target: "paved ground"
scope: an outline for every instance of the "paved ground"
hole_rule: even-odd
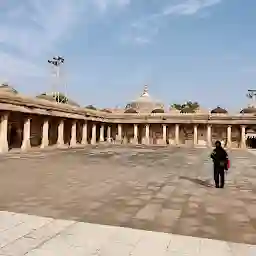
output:
[[[0,158],[0,210],[21,213],[26,213],[55,218],[127,227],[199,237],[251,244],[256,244],[256,156],[247,152],[237,150],[231,153],[232,168],[227,177],[227,185],[225,189],[216,189],[211,186],[212,172],[211,162],[208,157],[209,153],[207,149],[169,148],[161,148],[157,147],[145,148],[120,147],[116,146],[109,148],[102,146],[101,147],[63,151],[27,154],[23,155],[12,154]]]
[[[145,256],[208,256],[256,256],[256,246],[245,245],[207,239],[202,239],[169,234],[145,231],[111,226],[107,226],[63,220],[56,220],[49,218],[31,216],[6,212],[0,212],[0,256],[54,256],[58,255],[65,256]]]

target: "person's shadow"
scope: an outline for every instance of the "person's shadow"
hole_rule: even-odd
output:
[[[187,180],[199,185],[206,187],[213,187],[213,185],[209,182],[211,181],[204,180],[206,181],[194,178],[192,178],[184,176],[180,176],[179,178],[185,180]]]

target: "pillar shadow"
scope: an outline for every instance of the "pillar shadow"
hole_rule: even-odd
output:
[[[179,178],[185,180],[187,180],[196,184],[206,187],[213,187],[213,185],[209,182],[211,181],[206,180],[202,180],[194,178],[192,178],[184,176],[180,176]]]

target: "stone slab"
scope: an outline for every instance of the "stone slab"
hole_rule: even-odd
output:
[[[244,244],[238,244],[222,241],[170,234],[118,227],[71,221],[59,220],[53,220],[45,223],[42,227],[42,217],[28,215],[26,219],[29,223],[31,218],[30,232],[26,235],[17,237],[15,232],[9,233],[9,239],[8,243],[0,249],[0,255],[11,256],[19,256],[23,255],[30,256],[54,256],[59,255],[68,256],[72,255],[81,256],[139,256],[144,255],[151,256],[209,256],[213,255],[228,256],[254,256],[256,251],[256,246]],[[5,217],[9,214],[9,219],[19,217],[22,219],[24,215],[10,213],[6,212]],[[10,229],[13,229],[12,222],[10,222]]]

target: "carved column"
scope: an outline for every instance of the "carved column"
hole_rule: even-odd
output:
[[[122,124],[118,124],[118,132],[116,137],[116,141],[119,143],[123,142],[122,141]]]
[[[196,123],[194,126],[194,145],[198,145],[198,126]]]
[[[230,125],[228,125],[227,130],[227,147],[230,147],[228,148],[232,147],[232,126]]]
[[[100,142],[104,142],[105,141],[104,137],[104,133],[105,125],[103,124],[101,124],[100,131]]]
[[[64,146],[64,120],[60,120],[59,124],[58,125],[58,136],[57,145],[60,147]]]
[[[146,124],[145,129],[145,144],[148,145],[150,144],[150,124]]]
[[[72,122],[71,132],[71,136],[70,145],[71,147],[75,147],[77,145],[76,130],[76,124],[77,124],[75,120]]]
[[[82,139],[81,144],[83,145],[87,145],[88,144],[87,137],[87,129],[88,131],[87,126],[87,122],[84,122],[82,128]]]
[[[8,143],[8,115],[7,113],[3,113],[1,117],[0,130],[0,152],[3,153],[8,152],[9,148]]]
[[[242,125],[244,126],[241,126],[241,142],[240,147],[243,149],[247,148],[246,147],[246,126]]]
[[[111,141],[111,127],[110,124],[107,128],[107,142],[111,143],[112,139]]]
[[[136,124],[134,124],[134,137],[133,142],[134,144],[138,144],[138,125]]]
[[[92,127],[92,134],[91,143],[92,145],[96,144],[96,124],[93,124]]]
[[[31,147],[30,138],[31,122],[31,118],[29,117],[27,117],[24,122],[23,135],[23,139],[21,149],[25,151],[26,150],[30,149]]]
[[[163,144],[166,144],[167,136],[167,128],[166,124],[163,124]]]
[[[207,143],[209,147],[212,147],[212,127],[213,126],[209,125],[207,127]]]
[[[175,127],[175,144],[178,145],[179,145],[180,141],[179,140],[179,124],[176,124]]]
[[[48,119],[45,119],[43,125],[42,131],[42,135],[41,148],[43,148],[48,147],[49,143],[49,123]]]

